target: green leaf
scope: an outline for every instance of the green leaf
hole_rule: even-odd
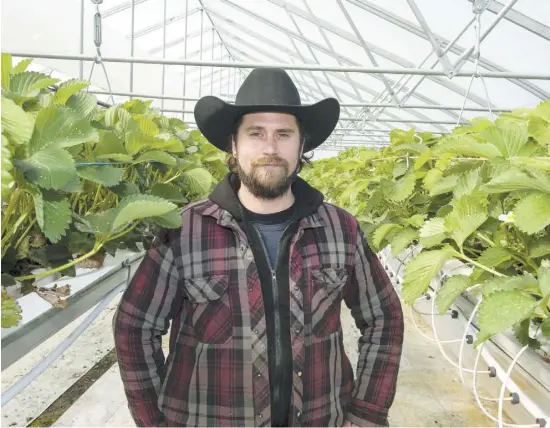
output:
[[[510,290],[537,291],[538,287],[538,283],[536,278],[530,273],[526,272],[526,274],[509,277],[499,277],[490,279],[484,283],[481,289],[482,294],[486,296],[491,294],[497,291]]]
[[[429,170],[424,178],[423,182],[426,189],[430,191],[434,188],[441,179],[443,176],[443,172],[436,168],[432,168],[434,169]]]
[[[174,229],[180,228],[182,224],[182,217],[179,211],[178,210],[172,211],[168,213],[161,216],[152,217],[151,220],[163,228]]]
[[[34,58],[27,58],[22,60],[13,67],[13,72],[11,73],[15,74],[22,73],[26,71],[28,66],[32,63],[33,59]]]
[[[126,151],[128,154],[135,155],[141,151],[146,149],[151,148],[157,139],[155,137],[140,133],[141,132],[129,132],[126,134],[125,145]]]
[[[109,131],[100,131],[100,137],[99,141],[96,145],[94,151],[94,155],[99,158],[101,156],[109,154],[123,154],[127,155],[124,145],[123,141],[116,136],[113,132]],[[129,158],[132,160],[132,157]]]
[[[514,334],[519,343],[523,346],[528,346],[533,349],[540,349],[540,342],[533,338],[531,338],[529,333],[530,327],[530,319],[526,319],[514,326]]]
[[[423,251],[412,260],[406,264],[402,290],[402,294],[403,298],[407,304],[413,304],[415,300],[421,296],[428,288],[432,279],[439,273],[444,263],[457,254],[451,247],[445,247],[439,250]]]
[[[494,125],[488,128],[480,134],[487,140],[487,141],[497,147],[504,157],[510,157],[518,155],[528,140],[527,127],[523,124],[515,124],[513,125],[500,125],[498,126]]]
[[[77,111],[80,116],[87,117],[91,114],[97,105],[97,99],[95,95],[90,93],[83,92],[79,92],[70,96],[66,102],[66,106],[67,106]]]
[[[1,87],[6,90],[10,89],[9,88],[10,76],[13,70],[12,67],[12,59],[11,55],[6,53],[1,53]]]
[[[58,147],[50,147],[35,153],[27,159],[23,160],[14,160],[14,164],[23,172],[28,180],[46,189],[62,189],[76,174],[76,170],[73,158],[66,150]]]
[[[550,193],[550,180],[542,181],[527,174],[516,167],[511,167],[499,174],[479,189],[485,192],[492,193],[503,193],[513,191],[530,189],[531,190],[538,190]]]
[[[57,243],[65,234],[71,221],[72,211],[68,199],[58,192],[48,191],[38,192],[33,193],[37,222],[46,237],[53,243]]]
[[[153,118],[146,116],[140,116],[137,118],[139,123],[140,131],[143,133],[147,135],[154,136],[158,134],[160,132],[158,127],[154,121]]]
[[[16,96],[16,102],[21,102],[28,98],[36,97],[40,92],[40,90],[57,83],[60,79],[52,78],[42,73],[31,71],[24,72],[11,75],[10,82],[9,92]]]
[[[547,318],[541,325],[541,332],[544,337],[548,340],[550,340],[550,318]]]
[[[149,161],[162,163],[171,166],[176,166],[177,162],[175,158],[167,153],[159,150],[152,150],[147,152],[146,152],[139,156],[134,162],[135,164],[143,162],[149,162]]]
[[[542,267],[542,265],[539,269],[538,276],[538,283],[543,297],[549,296],[550,292],[550,267]]]
[[[381,249],[381,245],[385,238],[388,233],[392,230],[396,228],[402,228],[402,226],[398,224],[383,224],[378,227],[374,233],[374,239],[373,244],[374,248],[378,250]]]
[[[420,230],[419,241],[422,246],[427,248],[435,246],[440,244],[447,236],[447,230],[445,226],[445,219],[437,217],[435,217],[427,221],[426,221]]]
[[[5,290],[2,290],[1,299],[1,328],[8,328],[17,326],[22,319],[22,310],[17,301],[13,297],[9,296]]]
[[[437,292],[436,301],[437,306],[440,313],[441,314],[445,313],[450,307],[456,298],[464,292],[471,284],[471,280],[469,276],[463,275],[455,275],[446,280],[439,291]]]
[[[479,263],[489,268],[494,268],[507,261],[512,258],[512,254],[506,249],[497,245],[496,247],[491,247],[482,252],[477,261]]]
[[[91,84],[87,81],[78,79],[71,79],[60,84],[54,96],[53,100],[54,104],[59,104],[64,105],[71,96],[88,87]]]
[[[475,189],[481,184],[480,169],[475,169],[462,174],[460,176],[457,182],[456,188],[454,190],[454,198],[458,199],[465,195],[469,195],[473,194]]]
[[[457,200],[452,212],[445,217],[445,226],[450,237],[452,237],[460,248],[462,248],[464,241],[488,219],[487,206],[486,201],[482,201],[477,196],[466,195]]]
[[[538,169],[544,171],[550,171],[550,157],[546,158],[538,157],[515,157],[510,159],[511,163],[517,165],[521,166],[525,166],[529,168],[533,168]]]
[[[188,201],[183,194],[181,189],[173,185],[169,184],[159,183],[155,183],[152,187],[150,191],[152,195],[177,203],[185,203]]]
[[[423,166],[430,160],[434,157],[433,153],[431,148],[430,148],[426,150],[416,159],[414,166],[415,170],[419,170]]]
[[[392,255],[395,257],[402,251],[410,245],[414,240],[418,239],[418,231],[410,227],[407,227],[402,230],[397,232],[392,238],[390,243]]]
[[[6,287],[16,285],[16,281],[12,276],[8,274],[2,273],[1,276],[0,284],[4,287]]]
[[[508,291],[509,290],[497,291],[483,299],[479,307],[477,318],[481,334],[489,337],[496,334],[501,333],[527,318],[531,315],[537,304],[536,299],[524,292],[517,290]]]
[[[2,96],[1,101],[1,120],[2,132],[14,145],[22,145],[27,143],[30,139],[33,133],[34,121],[31,115],[27,113],[13,101]]]
[[[183,173],[182,180],[187,188],[186,190],[192,193],[200,195],[207,193],[210,189],[213,182],[213,178],[209,171],[203,168],[194,168]]]
[[[99,138],[98,132],[93,128],[87,119],[81,116],[74,110],[68,107],[62,106],[52,106],[39,111],[36,118],[35,129],[29,145],[29,152],[32,154],[50,146],[61,147],[68,147],[84,143],[90,141],[97,141]]]
[[[532,235],[541,231],[550,224],[550,194],[537,192],[531,192],[520,200],[515,207],[514,211],[518,228],[528,234]]]
[[[472,136],[466,135],[450,135],[442,137],[441,141],[432,149],[436,155],[439,155],[447,153],[457,155],[489,158],[489,159],[502,156],[502,154],[495,145],[488,143],[478,143]]]
[[[116,216],[113,221],[112,228],[112,232],[132,221],[145,218],[161,216],[178,208],[176,205],[160,198],[150,195],[133,195],[127,197],[122,200],[116,210]]]
[[[391,200],[395,202],[399,202],[403,201],[409,197],[414,192],[416,181],[416,177],[414,173],[408,173],[402,178],[398,180],[394,183],[393,190],[388,196]]]
[[[533,137],[540,145],[546,145],[550,144],[550,126],[549,122],[539,117],[531,117],[528,124],[528,132],[529,136]]]
[[[534,243],[533,244],[529,251],[530,257],[533,258],[537,258],[545,256],[549,254],[550,254],[550,239],[547,238],[549,242],[542,241],[538,241]]]
[[[121,198],[131,195],[140,194],[140,190],[138,186],[134,183],[125,181],[118,184],[109,188],[110,192],[111,191]]]
[[[430,196],[433,197],[442,194],[452,192],[456,188],[459,177],[455,175],[440,178],[436,183],[431,186],[430,192]]]
[[[100,184],[104,186],[109,187],[113,186],[119,183],[122,179],[126,169],[109,166],[89,166],[87,167],[78,167],[77,172],[78,176],[84,179]]]
[[[423,226],[425,219],[426,215],[424,214],[416,214],[411,217],[407,219],[408,218],[404,218],[403,221],[406,224],[415,228],[419,228]]]
[[[80,231],[86,233],[92,233],[96,235],[109,235],[113,230],[113,224],[114,220],[117,215],[117,208],[111,208],[99,213],[89,214],[82,218],[78,218],[78,222],[75,223],[76,228]]]

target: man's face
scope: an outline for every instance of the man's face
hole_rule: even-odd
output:
[[[254,196],[263,199],[275,199],[285,194],[292,184],[301,154],[300,134],[296,119],[293,115],[274,112],[266,112],[264,113],[252,113],[244,116],[237,134],[237,144],[233,139],[233,154],[237,160],[237,172],[242,184],[246,186]]]

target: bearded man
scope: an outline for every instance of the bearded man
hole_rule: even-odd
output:
[[[182,229],[168,231],[150,247],[122,298],[113,323],[118,362],[131,413],[138,426],[388,426],[388,411],[393,403],[403,343],[403,316],[399,298],[374,252],[370,249],[358,222],[350,213],[324,201],[323,195],[297,175],[307,159],[303,156],[327,140],[339,120],[339,101],[330,98],[308,106],[302,105],[296,87],[284,69],[253,69],[240,88],[233,105],[212,96],[202,97],[195,106],[196,124],[208,141],[230,154],[230,172],[206,200],[191,204],[182,210]],[[344,348],[341,315],[342,302],[348,306],[361,333],[356,377]],[[166,361],[160,344],[171,323],[169,354]]]

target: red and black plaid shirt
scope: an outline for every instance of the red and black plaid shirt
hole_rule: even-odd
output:
[[[230,213],[208,199],[183,210],[183,227],[164,242],[159,242],[149,250],[124,294],[114,319],[114,333],[119,366],[131,413],[138,426],[269,426],[271,422],[266,322],[258,271],[244,232]],[[355,218],[340,208],[324,203],[314,213],[300,220],[299,227],[290,244],[289,266],[291,343],[294,360],[290,426],[341,426],[346,419],[360,426],[388,425],[387,415],[394,398],[403,340],[403,317],[400,301],[380,262],[370,249]],[[349,307],[361,334],[356,379],[344,349],[340,316],[342,300]],[[168,332],[171,319],[170,352],[165,362],[160,337]]]

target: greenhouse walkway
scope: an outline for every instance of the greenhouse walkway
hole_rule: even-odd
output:
[[[64,355],[25,390],[2,408],[2,426],[46,426],[69,427],[98,426],[112,427],[135,426],[128,411],[116,361],[113,365],[111,321],[118,299],[116,299]],[[431,426],[496,426],[479,409],[469,388],[461,383],[457,372],[442,356],[436,344],[424,338],[414,326],[409,308],[405,306],[406,332],[403,357],[396,400],[390,414],[390,426]],[[2,373],[2,390],[4,391],[31,368],[62,340],[81,321],[78,319],[63,330]],[[347,350],[354,366],[357,360],[356,351],[358,332],[346,307],[344,314]],[[430,335],[430,326],[415,313],[416,322],[423,334]],[[480,379],[480,392],[487,394],[484,388],[491,379]],[[489,412],[496,415],[496,406],[488,405]]]

